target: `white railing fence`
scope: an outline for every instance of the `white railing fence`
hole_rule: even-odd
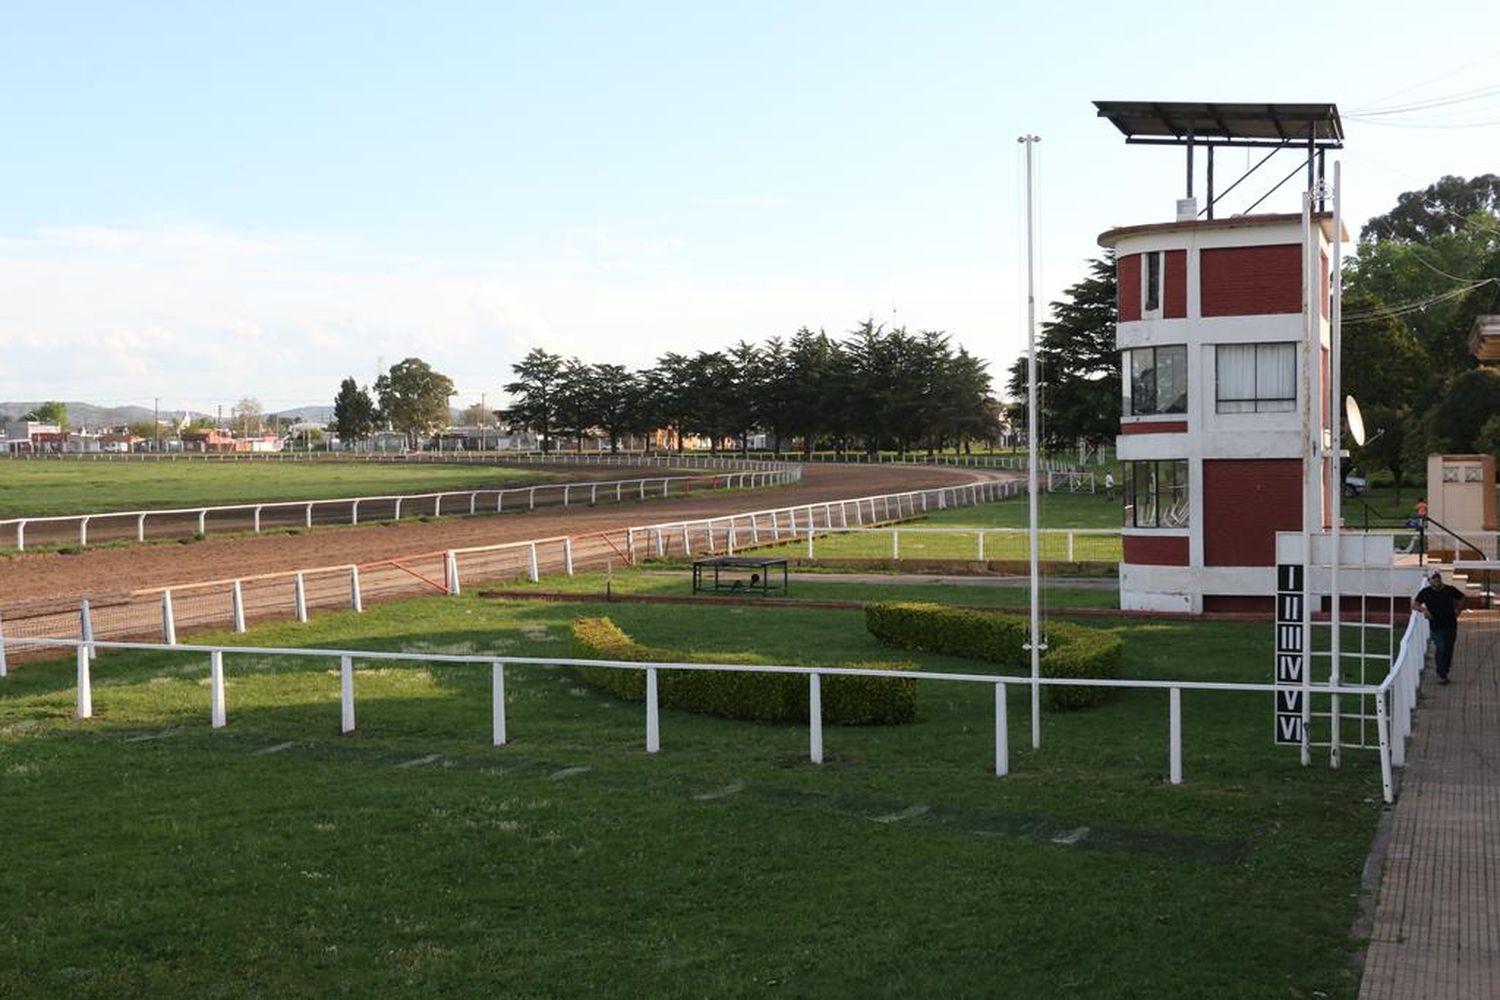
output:
[[[180,645],[76,639],[11,638],[0,634],[0,663],[6,646],[74,648],[76,661],[75,716],[82,721],[93,717],[93,662],[99,649],[170,651],[205,659],[210,688],[210,726],[217,729],[228,725],[225,670],[225,656],[242,655],[334,660],[339,663],[341,732],[352,733],[356,727],[355,662],[388,661],[466,664],[491,668],[491,743],[500,747],[509,741],[503,674],[508,665],[547,668],[597,667],[646,672],[645,749],[650,754],[660,750],[660,713],[656,680],[659,671],[737,672],[806,675],[809,686],[809,760],[820,765],[824,759],[824,737],[820,695],[822,677],[853,676],[909,680],[922,683],[992,684],[994,691],[994,773],[999,777],[1009,773],[1008,690],[1054,686],[1166,691],[1167,769],[1171,785],[1183,782],[1182,693],[1186,691],[1251,693],[1274,698],[1275,684],[1166,680],[1039,678],[1025,676],[882,670],[852,667],[691,663],[646,663],[566,658],[467,655],[318,648],[280,648],[216,645]],[[1416,669],[1398,664],[1380,685],[1324,685],[1318,694],[1376,698],[1381,739],[1379,749],[1385,802],[1394,801],[1391,769],[1405,761],[1404,745],[1415,700]],[[1394,716],[1387,714],[1387,694],[1394,696]],[[1407,639],[1413,639],[1413,627],[1408,627]]]
[[[812,544],[818,535],[850,525],[880,524],[930,511],[987,502],[1017,493],[1023,484],[996,480],[795,506],[724,516],[482,546],[433,551],[355,565],[341,564],[173,586],[86,594],[83,609],[76,600],[46,600],[4,606],[11,634],[34,638],[81,638],[86,626],[99,639],[156,636],[173,645],[178,631],[229,627],[241,632],[249,621],[294,618],[301,621],[318,608],[363,611],[364,603],[461,592],[464,587],[521,579],[537,582],[545,574],[572,575],[576,572],[655,559],[737,552],[741,547],[790,540]]]
[[[151,537],[168,538],[207,534],[211,525],[217,530],[280,530],[338,524],[354,525],[416,517],[528,511],[541,507],[591,506],[678,496],[696,489],[751,489],[790,484],[801,480],[801,466],[789,466],[775,469],[730,471],[721,474],[539,484],[528,486],[260,503],[0,519],[0,540],[10,535],[17,551],[26,551],[28,526],[42,526],[46,531],[45,542],[86,544],[115,540],[146,541],[151,526]]]
[[[1000,528],[959,525],[931,526],[893,524],[819,528],[817,544],[805,553],[807,559],[873,556],[875,538],[888,538],[879,548],[888,550],[890,559],[912,558],[913,545],[926,546],[934,542],[948,541],[945,550],[964,550],[950,555],[923,555],[916,558],[966,559],[976,561],[1025,559],[1029,554],[1029,530],[1022,528]],[[1119,562],[1121,530],[1117,529],[1040,528],[1040,557],[1044,560]],[[749,547],[741,534],[737,541],[741,549]],[[757,544],[764,547],[768,543],[763,536]]]

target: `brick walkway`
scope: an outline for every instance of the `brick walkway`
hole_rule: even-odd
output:
[[[1471,612],[1462,619],[1450,686],[1439,686],[1431,669],[1425,674],[1406,767],[1394,812],[1359,997],[1371,1000],[1425,1000],[1500,997],[1500,611]]]

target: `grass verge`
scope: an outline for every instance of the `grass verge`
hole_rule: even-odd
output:
[[[564,656],[573,617],[607,613],[643,643],[806,663],[888,658],[855,612],[493,602],[467,596],[410,602],[201,640],[408,650],[411,662],[357,671],[359,730],[340,737],[336,665],[244,654],[227,658],[229,728],[210,731],[204,658],[186,653],[102,653],[96,667],[94,721],[71,720],[72,663],[25,665],[0,684],[0,791],[7,861],[0,873],[0,996],[614,995],[860,995],[1351,997],[1357,988],[1349,938],[1363,861],[1378,814],[1378,769],[1369,755],[1349,754],[1343,770],[1305,769],[1270,743],[1271,703],[1259,697],[1185,694],[1185,785],[1166,785],[1166,697],[1128,693],[1088,712],[1044,716],[1041,751],[1027,748],[1028,704],[1019,690],[1009,700],[1013,775],[993,776],[993,692],[988,684],[923,684],[914,725],[827,730],[825,766],[807,764],[806,729],[664,712],[660,755],[644,755],[642,711],[580,685],[568,670],[513,666],[506,672],[511,745],[489,746],[489,671],[421,662],[423,652]],[[1270,625],[1121,623],[1126,676],[1263,679],[1269,674]],[[967,660],[902,653],[929,669],[975,671]]]

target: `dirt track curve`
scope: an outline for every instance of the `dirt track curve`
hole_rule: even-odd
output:
[[[394,560],[440,550],[566,535],[592,534],[637,525],[850,498],[1011,476],[981,470],[918,466],[807,465],[800,484],[745,492],[709,493],[665,500],[544,509],[531,512],[324,529],[298,535],[276,534],[249,537],[211,538],[191,544],[162,543],[86,550],[74,554],[34,553],[0,560],[0,606],[22,604],[29,601],[103,597],[135,590],[344,564]],[[623,478],[640,475],[640,470],[606,469],[600,478]]]

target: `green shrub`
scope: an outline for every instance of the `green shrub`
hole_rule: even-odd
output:
[[[777,722],[808,721],[809,682],[805,675],[746,671],[658,670],[658,701],[662,707],[751,720]],[[916,716],[916,683],[914,679],[823,675],[821,686],[822,718],[827,724],[854,725],[910,723]],[[581,658],[637,662],[716,663],[736,665],[764,664],[765,660],[746,654],[698,654],[648,647],[638,643],[606,617],[578,619],[572,626],[574,656]],[[645,696],[645,671],[602,667],[579,667],[577,672],[581,680],[626,700],[643,701]],[[864,662],[839,665],[878,670],[911,670],[907,663]]]
[[[866,605],[866,629],[886,645],[978,659],[1021,670],[1029,669],[1029,622],[1025,618],[985,611],[952,608],[939,605],[903,602]],[[1116,633],[1066,622],[1051,622],[1046,631],[1047,648],[1039,662],[1042,677],[1107,679],[1120,676],[1123,642]],[[1109,688],[1047,685],[1044,689],[1048,706],[1057,709],[1085,708],[1105,698]]]

